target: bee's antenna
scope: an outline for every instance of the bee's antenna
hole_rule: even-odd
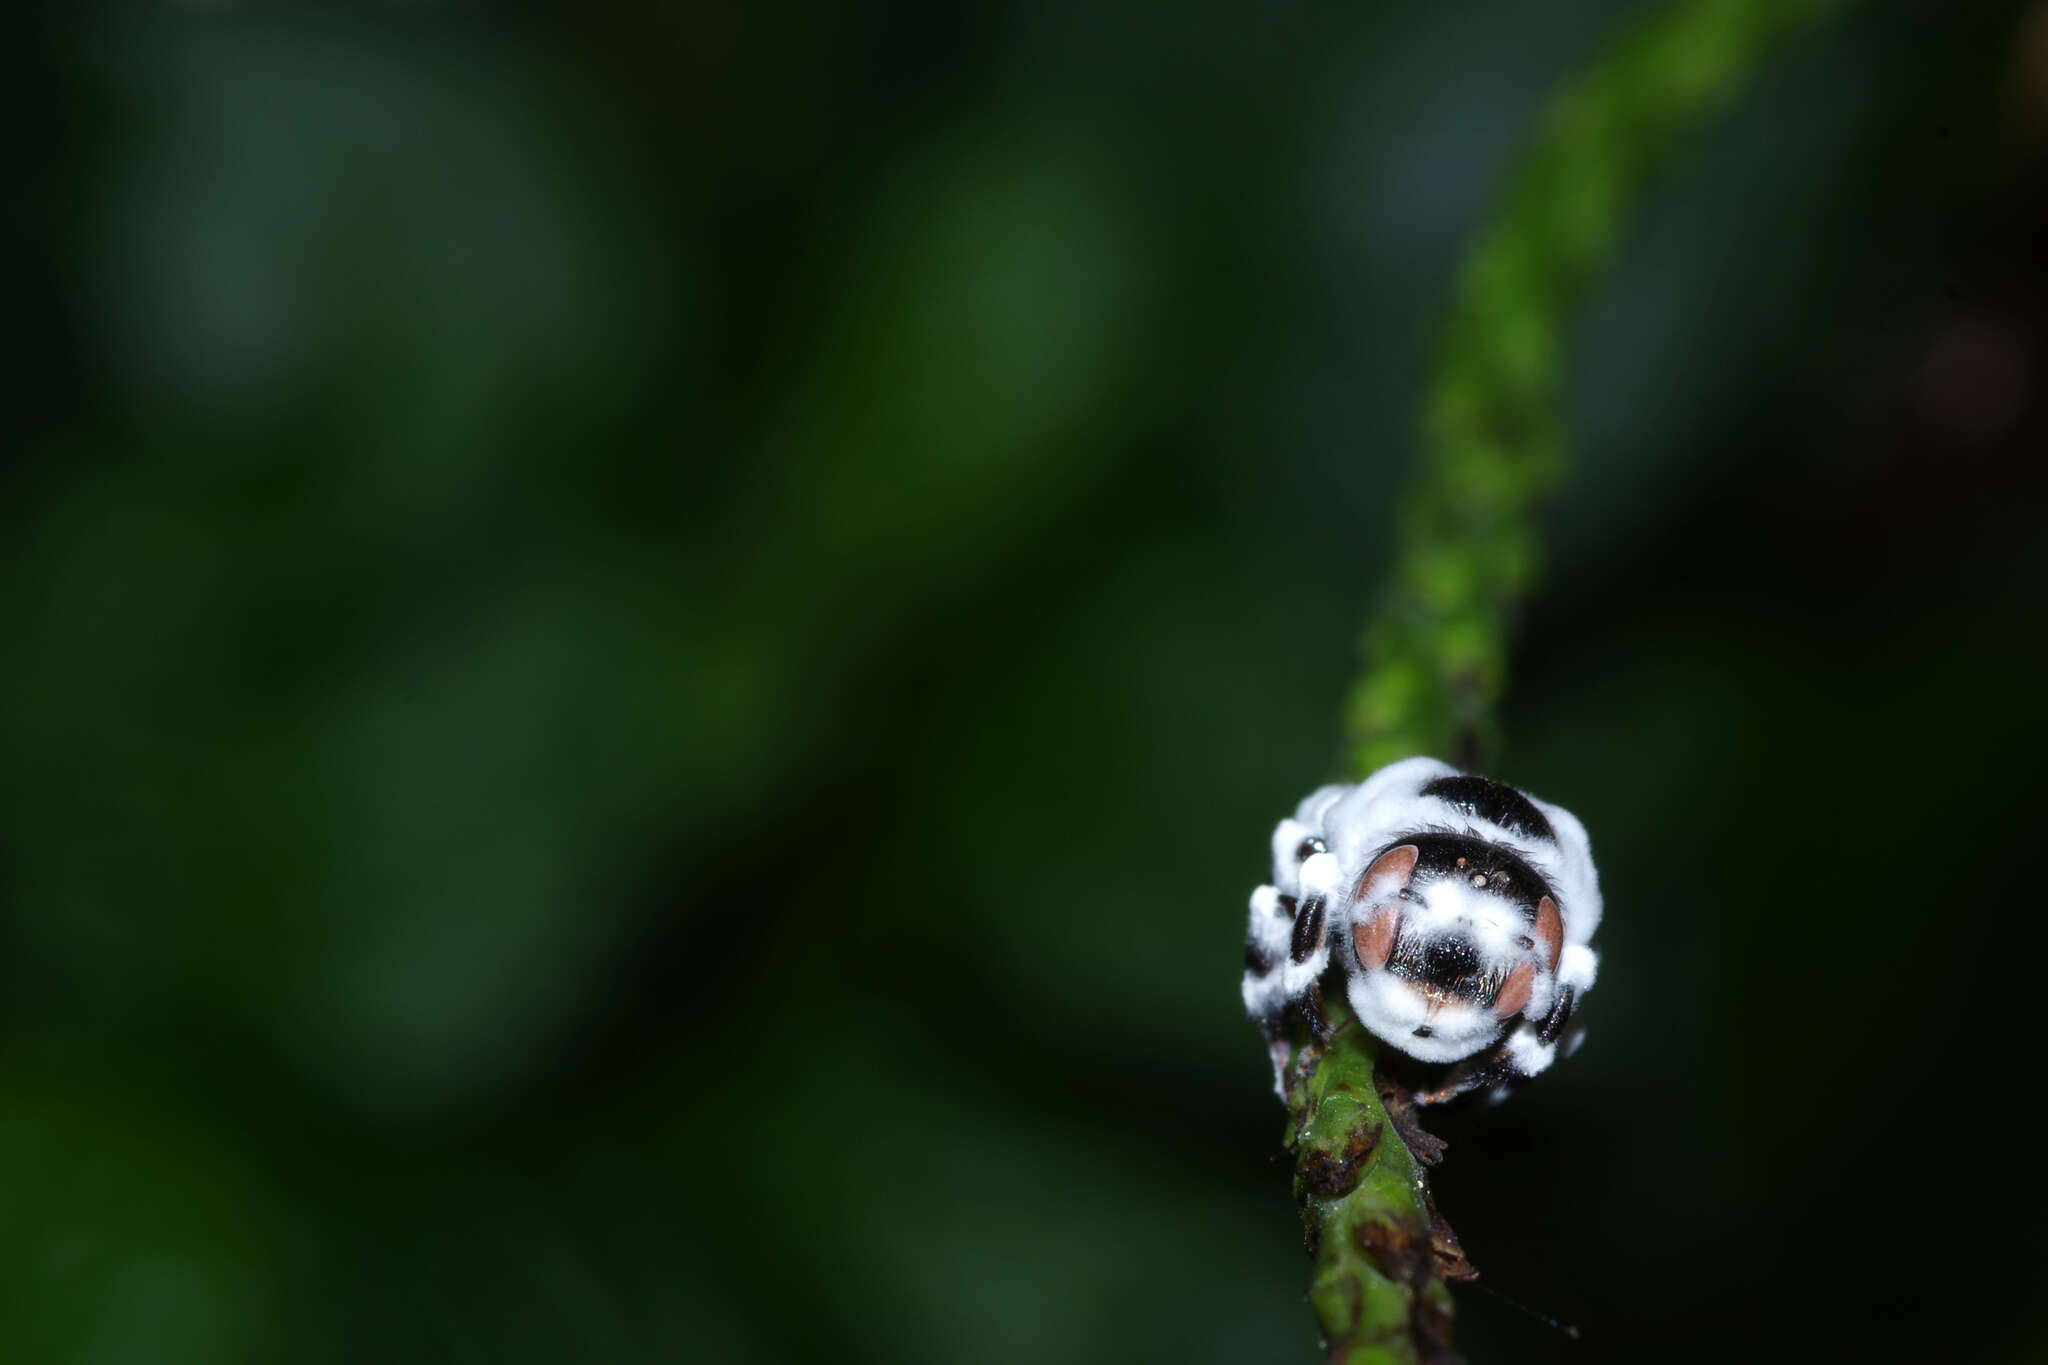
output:
[[[1499,1291],[1482,1281],[1473,1281],[1471,1287],[1479,1289],[1492,1297],[1526,1315],[1549,1326],[1574,1341],[1578,1341],[1581,1336],[1579,1328],[1538,1311],[1519,1301]]]

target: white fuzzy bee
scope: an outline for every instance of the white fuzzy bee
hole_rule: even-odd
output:
[[[1346,995],[1356,1018],[1385,1044],[1419,1061],[1449,1067],[1415,1098],[1430,1104],[1479,1087],[1501,1088],[1549,1067],[1579,997],[1593,985],[1598,958],[1591,944],[1603,907],[1586,831],[1571,813],[1486,778],[1467,775],[1436,759],[1412,758],[1388,765],[1357,786],[1331,785],[1314,792],[1275,830],[1273,884],[1259,887],[1251,897],[1242,998],[1274,1044],[1276,1077],[1288,1054],[1279,1032],[1288,1009],[1300,1011],[1319,1035],[1323,1030],[1316,986],[1335,957],[1347,974]]]

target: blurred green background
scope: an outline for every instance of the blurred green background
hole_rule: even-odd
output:
[[[1316,1353],[1265,1052],[1236,998],[1243,908],[1273,820],[1339,765],[1338,713],[1414,453],[1413,416],[1453,271],[1543,101],[1643,4],[1242,6],[713,2],[680,7],[60,8],[22,25],[7,64],[15,431],[0,489],[0,1357],[33,1362],[475,1361],[1308,1362]],[[2043,1359],[2038,994],[2048,479],[2048,16],[2020,4],[1873,2],[1789,47],[1658,176],[1573,344],[1572,473],[1551,510],[1547,584],[1522,618],[1500,774],[1580,813],[1593,833],[1610,906],[1584,1052],[1499,1109],[1448,1116],[1438,1199],[1491,1286],[1581,1326],[1577,1344],[1472,1289],[1460,1292],[1460,1344],[1474,1360]]]

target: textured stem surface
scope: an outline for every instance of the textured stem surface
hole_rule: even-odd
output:
[[[1335,1031],[1320,1054],[1301,1058],[1288,1091],[1289,1139],[1296,1152],[1295,1190],[1316,1269],[1309,1291],[1332,1362],[1440,1361],[1450,1356],[1452,1304],[1444,1279],[1471,1275],[1453,1236],[1437,1217],[1426,1188],[1426,1168],[1443,1149],[1411,1123],[1405,1095],[1376,1075],[1377,1041],[1340,1008],[1328,1015]]]

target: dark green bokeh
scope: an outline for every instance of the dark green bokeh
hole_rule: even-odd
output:
[[[1339,709],[1388,551],[1433,329],[1461,251],[1542,100],[1638,6],[1397,6],[1266,14],[1054,2],[957,12],[907,3],[828,15],[785,3],[572,14],[208,9],[52,16],[13,53],[17,424],[0,516],[0,962],[8,990],[0,1065],[0,1357],[44,1362],[334,1360],[1308,1361],[1314,1350],[1264,1051],[1235,999],[1242,912],[1272,819],[1339,764]],[[1611,906],[1585,1052],[1501,1109],[1452,1116],[1437,1196],[1492,1285],[1582,1326],[1576,1345],[1472,1290],[1460,1294],[1460,1340],[1473,1359],[2023,1358],[2042,1348],[2043,1199],[2031,1166],[2040,783],[2048,204],[2018,6],[1871,4],[1790,51],[1658,179],[1573,349],[1572,464],[1509,688],[1504,775],[1574,808],[1593,831]]]

